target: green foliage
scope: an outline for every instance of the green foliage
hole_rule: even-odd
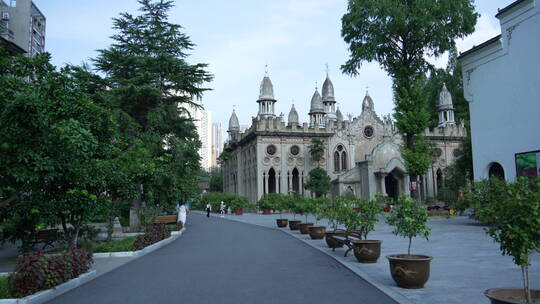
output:
[[[426,206],[418,205],[415,200],[402,194],[396,201],[393,212],[388,215],[387,220],[388,224],[395,227],[392,233],[409,239],[408,252],[410,256],[411,248],[412,238],[418,236],[422,236],[428,239],[431,228],[426,224],[429,218]]]
[[[453,190],[447,187],[443,187],[438,190],[437,199],[440,201],[448,203],[452,203],[456,202],[457,198],[457,193]]]
[[[320,162],[320,161],[324,155],[325,149],[325,145],[323,140],[319,138],[312,138],[311,143],[308,148],[309,148],[310,153],[313,160],[317,162],[318,166]]]
[[[114,240],[109,242],[103,241],[94,243],[87,248],[92,252],[96,253],[105,252],[116,252],[133,251],[134,249],[133,244],[135,240],[135,237],[125,238],[127,239],[118,240]]]
[[[307,189],[315,193],[316,197],[320,197],[326,194],[330,189],[330,178],[325,170],[321,168],[314,168],[309,172],[307,180],[305,185],[305,189]]]
[[[222,192],[223,190],[223,173],[221,168],[212,168],[210,171],[210,182],[209,191],[212,192]]]
[[[13,298],[10,293],[8,287],[8,281],[7,277],[0,277],[0,299],[6,299]]]
[[[225,205],[231,207],[231,210],[236,210],[245,208],[249,208],[251,205],[246,197],[235,194],[229,193],[207,193],[200,196],[200,198],[193,203],[192,208],[200,210],[205,210],[208,203],[210,203],[212,207],[212,210],[219,210],[220,204],[222,200]]]
[[[472,0],[439,1],[407,1],[391,0],[387,1],[371,0],[349,0],[347,13],[342,17],[342,36],[349,46],[350,58],[342,67],[343,72],[354,75],[358,74],[363,63],[377,61],[389,74],[393,79],[396,125],[405,138],[404,149],[404,157],[407,169],[414,180],[415,176],[424,174],[430,164],[429,149],[421,135],[429,124],[429,116],[426,97],[422,91],[423,73],[432,66],[425,59],[430,56],[436,57],[453,48],[455,39],[464,37],[473,32],[476,21],[479,15],[475,13]]]
[[[379,216],[383,211],[383,205],[376,200],[362,199],[357,200],[357,206],[361,209],[358,213],[358,226],[360,234],[362,235],[364,239],[367,239],[368,233],[374,231],[376,222],[378,222]]]

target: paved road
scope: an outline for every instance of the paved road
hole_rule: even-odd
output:
[[[168,246],[125,265],[55,299],[48,303],[103,303],[127,303],[131,304],[144,303],[229,303],[233,304],[246,303],[368,303],[383,304],[395,302],[328,256],[282,232],[262,227],[216,218],[209,218],[193,213],[188,218],[188,228],[182,237]]]

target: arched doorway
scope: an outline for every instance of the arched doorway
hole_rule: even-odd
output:
[[[268,173],[268,193],[276,193],[276,173],[274,169],[272,168],[271,168]]]
[[[295,194],[299,194],[300,188],[300,176],[299,172],[297,168],[294,168],[292,172],[292,190],[293,190]]]
[[[439,168],[436,172],[436,176],[437,190],[440,190],[442,188],[443,184],[443,177],[442,170]]]
[[[385,184],[386,192],[387,196],[393,198],[393,199],[397,199],[399,194],[398,185],[398,181],[394,176],[393,174],[389,174],[385,176]]]
[[[505,179],[505,175],[503,167],[499,164],[499,163],[495,162],[491,164],[489,168],[489,178],[494,178]]]

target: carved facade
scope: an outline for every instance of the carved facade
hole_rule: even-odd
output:
[[[240,132],[238,117],[234,111],[229,122],[229,139],[225,146],[225,150],[230,153],[229,160],[222,165],[224,174],[224,191],[246,196],[254,203],[267,193],[296,193],[306,196],[313,195],[304,188],[309,171],[319,166],[326,170],[332,181],[331,197],[343,195],[348,191],[358,197],[373,198],[377,192],[394,197],[409,191],[409,180],[400,151],[401,138],[389,116],[382,119],[375,113],[373,99],[367,92],[362,105],[362,113],[357,117],[345,120],[340,110],[336,105],[333,84],[327,75],[320,95],[317,88],[312,96],[308,122],[301,123],[293,104],[286,123],[282,116],[276,116],[274,112],[275,102],[272,83],[266,74],[261,83],[258,115],[252,119],[251,127],[244,132]],[[466,133],[464,126],[454,124],[451,96],[444,86],[439,103],[442,114],[439,127],[434,130],[426,130],[426,136],[436,145],[434,161],[428,173],[420,178],[418,186],[422,197],[436,196],[438,187],[443,183],[442,169],[451,164],[459,154],[462,140]],[[323,139],[325,146],[325,155],[318,164],[311,158],[309,147],[313,138]]]

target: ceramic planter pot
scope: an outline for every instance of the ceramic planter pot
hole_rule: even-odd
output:
[[[352,242],[354,249],[354,254],[359,263],[376,263],[380,256],[381,250],[381,245],[382,241],[378,240],[353,240]]]
[[[337,236],[344,237],[347,235],[346,232],[327,231],[326,233],[325,231],[325,240],[329,248],[335,249],[336,248],[342,248],[343,246],[343,244],[338,242],[335,238],[332,237]]]
[[[243,215],[243,209],[238,209],[234,211],[235,215],[239,216]]]
[[[289,222],[288,220],[290,230],[297,230],[300,228],[298,227],[301,222],[300,220],[290,220]]]
[[[299,224],[299,229],[302,234],[308,234],[309,232],[309,227],[314,225],[312,224],[314,223],[303,223]]]
[[[525,295],[523,289],[508,289],[496,288],[494,289],[489,289],[484,292],[484,295],[489,298],[492,304],[518,304],[525,303]],[[533,303],[540,303],[540,290],[531,290],[531,296]]]
[[[315,240],[322,239],[324,238],[326,226],[312,226],[308,228],[309,234],[311,238],[311,239]]]
[[[267,209],[263,209],[263,214],[266,215],[270,215],[271,214],[271,210]]]
[[[389,261],[391,276],[399,287],[411,289],[419,289],[424,287],[424,284],[428,281],[430,272],[430,263],[433,257],[424,255],[395,254],[386,256]]]
[[[288,223],[288,219],[276,219],[277,225],[280,228],[282,228],[286,227]]]

